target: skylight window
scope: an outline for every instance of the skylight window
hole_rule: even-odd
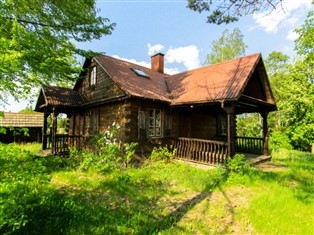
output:
[[[148,78],[150,77],[143,71],[139,69],[133,68],[132,69],[137,75],[142,76]]]

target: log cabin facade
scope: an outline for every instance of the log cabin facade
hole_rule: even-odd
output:
[[[51,148],[53,153],[59,153],[66,150],[69,145],[80,146],[95,134],[102,133],[115,121],[121,126],[119,138],[126,142],[139,142],[138,152],[149,152],[154,144],[175,144],[177,158],[209,164],[222,163],[227,156],[232,156],[237,152],[250,152],[258,154],[268,154],[264,144],[267,139],[267,117],[268,113],[277,109],[262,58],[260,53],[250,55],[173,75],[164,74],[164,55],[160,53],[151,57],[151,69],[112,57],[101,55],[86,60],[83,66],[84,70],[73,89],[51,86],[41,88],[35,111],[45,112],[43,148]],[[263,138],[250,138],[236,136],[236,114],[259,112],[263,118]],[[56,118],[59,113],[66,113],[69,118],[69,135],[56,136]],[[52,134],[47,136],[47,118],[49,114],[53,116]],[[49,137],[51,145],[47,144]]]

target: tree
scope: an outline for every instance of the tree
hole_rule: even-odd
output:
[[[295,48],[298,54],[299,55],[303,57],[303,61],[305,65],[303,69],[306,69],[309,76],[308,78],[311,83],[314,83],[314,75],[313,77],[314,71],[314,10],[313,10],[308,13],[308,14],[307,18],[301,28],[300,28],[295,31],[299,34],[299,38],[295,41]]]
[[[251,14],[258,11],[267,12],[274,10],[277,6],[281,6],[282,0],[266,0],[262,1],[242,0],[223,0],[219,1],[207,0],[188,0],[188,4],[187,7],[194,11],[200,12],[207,11],[212,13],[208,17],[207,22],[209,23],[218,24],[227,23],[238,21],[240,16]]]
[[[65,83],[75,80],[80,69],[76,60],[76,55],[90,56],[91,52],[82,50],[76,47],[73,42],[84,42],[99,39],[104,35],[110,35],[115,25],[110,23],[108,19],[97,16],[97,9],[95,9],[95,0],[69,0],[65,1],[57,0],[5,0],[0,2],[0,100],[0,105],[8,93],[12,95],[17,99],[28,95],[32,88],[40,85],[54,83],[54,84]]]
[[[247,46],[243,41],[243,35],[239,29],[235,28],[230,35],[227,29],[223,31],[222,36],[218,39],[219,40],[213,41],[211,48],[211,53],[208,54],[205,63],[209,64],[213,64],[219,62],[220,62],[231,59],[236,58],[245,54],[245,50]]]
[[[296,30],[300,35],[296,42],[296,51],[299,56],[293,64],[288,63],[289,57],[279,52],[272,52],[265,61],[266,66],[269,72],[269,76],[277,103],[278,111],[269,118],[275,122],[271,125],[274,129],[275,133],[275,138],[288,141],[294,148],[302,150],[309,151],[314,140],[314,124],[313,120],[314,114],[314,85],[313,80],[314,76],[313,67],[314,60],[313,53],[314,44],[313,43],[313,30],[314,26],[313,11],[311,11],[302,27]],[[279,131],[281,135],[278,134]]]

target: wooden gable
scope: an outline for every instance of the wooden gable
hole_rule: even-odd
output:
[[[82,78],[75,84],[74,90],[77,90],[84,98],[86,106],[92,105],[96,103],[109,101],[120,97],[124,97],[127,95],[111,77],[103,66],[94,58],[90,60],[86,60],[84,67],[84,71],[81,75]],[[96,72],[96,78],[93,85],[91,80],[92,72]]]
[[[275,104],[275,100],[271,90],[270,83],[263,63],[261,59],[257,65],[254,69],[251,76],[250,76],[248,81],[242,93],[242,95],[248,96],[252,98],[266,102],[270,104]]]

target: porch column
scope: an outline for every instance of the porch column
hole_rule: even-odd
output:
[[[53,108],[52,117],[52,134],[51,132],[52,136],[52,154],[55,154],[56,152],[56,141],[57,125],[57,118],[58,114],[56,113],[55,108]]]
[[[269,112],[265,110],[261,112],[260,113],[263,119],[263,134],[264,144],[264,148],[263,155],[265,156],[269,156],[268,142],[269,138],[268,127],[268,118],[267,120],[268,114]]]
[[[45,111],[44,116],[43,130],[42,133],[42,148],[43,150],[47,149],[47,139],[45,135],[47,134],[47,119],[49,115],[47,111]]]
[[[236,139],[236,135],[235,137],[236,132],[235,121],[235,116],[234,112],[235,104],[230,104],[226,105],[223,105],[223,109],[227,115],[227,134],[228,150],[228,154],[231,158],[232,157],[235,155]]]

